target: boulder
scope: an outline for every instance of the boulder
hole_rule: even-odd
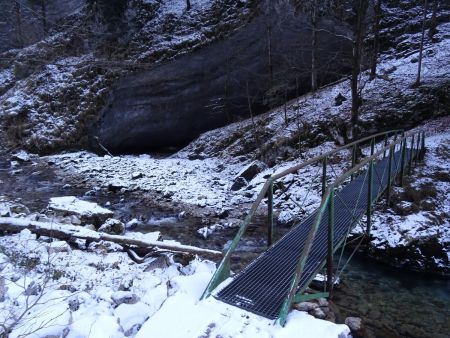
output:
[[[116,219],[110,218],[104,223],[99,227],[98,231],[110,234],[121,234],[123,233],[125,229],[125,225],[120,221]]]
[[[345,323],[349,328],[354,338],[355,337],[363,337],[364,335],[364,327],[362,321],[362,319],[357,317],[348,317],[345,319]]]
[[[127,291],[116,291],[118,292],[114,292],[111,296],[112,301],[117,305],[126,304],[136,304],[139,300],[138,296],[134,293]]]
[[[98,205],[98,204],[81,200],[73,196],[65,196],[63,197],[57,197],[51,198],[48,207],[59,215],[64,217],[74,215],[78,217],[82,224],[91,223],[98,226],[104,222],[109,218],[113,216],[113,212]]]
[[[232,185],[230,189],[233,191],[237,191],[247,186],[248,184],[248,183],[245,178],[241,177],[237,177]]]
[[[248,165],[238,173],[237,177],[241,177],[247,180],[248,181],[252,180],[253,178],[267,167],[263,162],[258,161],[254,161]]]
[[[312,302],[300,302],[302,303],[295,304],[294,307],[296,309],[299,311],[309,312],[314,310],[320,306],[316,303]]]

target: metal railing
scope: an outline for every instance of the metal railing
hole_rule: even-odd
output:
[[[334,201],[336,189],[349,179],[351,180],[368,165],[366,173],[369,177],[369,182],[373,181],[373,166],[376,159],[380,157],[386,158],[387,151],[389,164],[388,175],[388,186],[386,190],[386,196],[389,201],[390,187],[392,183],[391,170],[393,155],[396,151],[401,151],[401,160],[400,179],[402,183],[404,174],[407,166],[410,173],[413,161],[417,162],[420,152],[423,156],[424,146],[424,133],[406,133],[402,130],[394,130],[376,134],[353,142],[315,157],[307,161],[275,174],[267,179],[258,195],[249,212],[241,224],[237,233],[203,294],[202,299],[208,297],[215,288],[230,275],[230,269],[231,257],[252,220],[262,202],[267,196],[268,234],[267,242],[269,246],[273,244],[274,234],[274,186],[275,182],[308,166],[319,164],[322,168],[321,183],[322,193],[322,200],[315,220],[310,230],[300,258],[298,262],[288,295],[282,307],[279,318],[282,325],[292,304],[304,290],[297,290],[299,281],[319,225],[325,212],[329,212],[328,242],[327,273],[327,284],[331,283],[332,267],[332,260],[333,254],[343,243],[333,246]],[[327,168],[329,159],[338,153],[352,148],[351,166],[332,183],[328,186]],[[358,162],[358,153],[361,145],[370,143],[370,154]],[[371,223],[372,205],[380,196],[375,199],[371,197],[367,210],[367,233],[370,232]],[[405,163],[407,146],[407,141],[411,138],[410,149],[411,153],[408,163]],[[372,196],[371,184],[370,182],[368,195]],[[377,143],[381,143],[381,149],[375,149]],[[416,154],[414,160],[412,155]]]

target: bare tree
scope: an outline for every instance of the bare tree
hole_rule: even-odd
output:
[[[18,47],[22,48],[24,44],[23,30],[22,27],[22,20],[21,5],[19,1],[15,0],[14,8],[15,14],[15,18],[16,36]]]
[[[374,19],[373,32],[374,36],[373,47],[371,62],[370,79],[374,79],[376,76],[378,56],[380,47],[380,25],[382,14],[381,0],[375,0],[374,7]]]
[[[365,34],[366,32],[366,18],[368,6],[368,0],[353,0],[353,8],[355,16],[355,23],[353,26],[354,39],[353,40],[352,65],[351,78],[351,92],[352,96],[351,117],[351,124],[353,129],[357,125],[359,118],[359,110],[361,103],[361,99],[358,87],[361,70],[361,62],[363,50]]]
[[[188,12],[191,8],[191,5],[190,0],[186,0],[186,9]]]
[[[435,0],[433,1],[433,5],[432,16],[430,22],[428,34],[430,38],[434,38],[433,37],[437,32],[437,14],[440,2],[440,0]]]
[[[420,44],[419,51],[418,68],[417,77],[415,82],[413,86],[418,87],[416,86],[420,86],[421,82],[422,58],[423,60],[423,49],[425,34],[426,23],[426,19],[428,8],[428,0],[424,0],[424,7],[422,23],[422,28]]]

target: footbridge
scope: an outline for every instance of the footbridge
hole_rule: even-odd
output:
[[[207,287],[202,297],[206,298],[212,294],[216,299],[270,319],[277,319],[281,325],[285,324],[287,316],[293,304],[300,302],[330,295],[336,274],[340,267],[344,247],[349,244],[348,239],[350,233],[358,224],[363,226],[363,234],[351,239],[359,244],[366,238],[370,238],[373,207],[384,197],[389,204],[392,185],[397,181],[402,185],[404,178],[423,157],[425,149],[425,136],[423,132],[405,132],[399,129],[369,136],[311,159],[303,163],[273,175],[267,180],[229,247]],[[278,194],[278,199],[289,187],[278,184],[288,174],[301,174],[308,166],[317,168],[316,183],[308,182],[309,187],[320,186],[321,203],[317,209],[296,223],[288,233],[274,243],[274,189],[284,186]],[[259,208],[267,204],[268,223],[268,249],[240,272],[235,275],[230,282],[221,284],[230,276],[230,261],[241,239]],[[326,269],[326,289],[322,292],[312,292],[309,286],[317,274]],[[335,169],[336,163],[347,157],[348,164],[341,169],[339,175]],[[340,250],[339,261],[336,268],[334,264],[338,251]]]

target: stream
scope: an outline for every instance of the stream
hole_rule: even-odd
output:
[[[352,316],[362,317],[366,328],[365,337],[448,337],[450,332],[450,280],[436,278],[390,268],[367,259],[363,254],[355,254],[341,277],[342,283],[335,291],[332,299],[338,322],[343,322],[346,317]],[[202,227],[200,219],[180,218],[176,213],[157,207],[147,199],[136,195],[115,193],[97,189],[87,191],[85,182],[75,182],[69,178],[60,179],[44,162],[30,162],[18,164],[12,167],[10,162],[0,160],[0,195],[23,203],[33,212],[45,209],[51,197],[64,196],[74,196],[97,203],[114,211],[116,218],[126,221],[135,218],[143,219],[144,223],[132,231],[143,232],[160,231],[163,238],[177,240],[183,244],[218,250],[222,250],[229,245],[237,230],[236,228],[224,229],[204,238],[197,233],[197,229]],[[237,272],[266,248],[266,229],[260,225],[266,221],[257,217],[238,247],[232,267]],[[281,236],[290,229],[284,227],[277,227],[277,237]]]

